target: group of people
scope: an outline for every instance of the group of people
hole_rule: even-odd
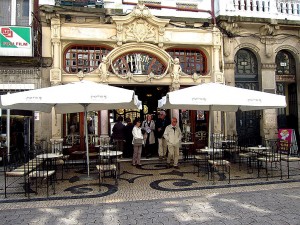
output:
[[[156,121],[153,120],[152,115],[148,114],[143,122],[138,117],[132,122],[129,117],[126,120],[126,125],[123,124],[123,116],[118,116],[117,123],[113,126],[112,133],[112,139],[116,144],[118,151],[122,151],[124,157],[132,157],[132,166],[141,167],[141,159],[142,153],[147,158],[158,155],[161,160],[167,159],[167,167],[171,167],[171,161],[173,164],[174,168],[178,168],[179,148],[181,137],[181,131],[177,123],[177,118],[174,117],[170,120],[166,115],[166,111],[160,111]]]

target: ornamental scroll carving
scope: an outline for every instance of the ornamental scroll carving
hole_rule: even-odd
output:
[[[113,16],[112,18],[116,25],[116,36],[110,37],[116,41],[118,46],[122,45],[129,42],[136,42],[141,43],[146,42],[153,43],[157,43],[159,47],[163,47],[164,42],[166,41],[164,36],[165,34],[165,26],[169,23],[169,19],[162,19],[152,16],[150,11],[148,7],[146,7],[143,3],[139,2],[135,7],[131,13],[126,16]]]
[[[144,42],[146,40],[152,42],[150,41],[155,41],[156,37],[156,30],[153,26],[142,19],[137,19],[131,24],[126,27],[125,35],[124,40],[125,42],[128,41]]]

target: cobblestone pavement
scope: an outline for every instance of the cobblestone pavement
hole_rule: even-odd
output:
[[[250,186],[245,188],[238,187],[234,188],[213,189],[189,192],[189,197],[182,193],[173,193],[173,197],[166,198],[160,197],[147,200],[131,200],[114,199],[111,201],[101,198],[83,199],[75,199],[52,201],[41,201],[13,203],[2,203],[0,207],[0,224],[6,225],[13,224],[40,224],[62,225],[67,224],[107,224],[111,225],[116,224],[167,224],[171,225],[182,224],[244,224],[257,224],[300,225],[300,183],[298,182],[267,185]],[[148,195],[145,191],[144,195]]]
[[[285,170],[283,180],[278,175],[267,181],[264,173],[259,180],[256,172],[248,174],[245,168],[239,169],[239,165],[232,165],[231,183],[228,185],[228,178],[220,174],[215,184],[207,180],[207,174],[203,170],[198,177],[191,163],[180,165],[180,169],[166,168],[164,163],[157,161],[144,161],[141,169],[133,168],[130,162],[122,164],[120,179],[117,187],[109,177],[102,185],[100,191],[97,180],[78,180],[81,171],[69,169],[66,173],[66,179],[58,182],[56,194],[46,198],[43,192],[36,195],[32,192],[30,200],[24,196],[24,184],[16,182],[17,188],[10,191],[8,197],[4,199],[3,188],[4,183],[0,183],[0,225],[19,224],[41,225],[46,224],[56,225],[73,224],[106,224],[110,225],[119,224],[166,224],[170,225],[183,224],[243,224],[257,224],[300,225],[300,176],[294,173],[291,178],[287,179]],[[12,194],[15,190],[18,194]],[[277,175],[275,170],[273,175]]]

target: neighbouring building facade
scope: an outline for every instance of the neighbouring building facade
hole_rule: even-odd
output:
[[[30,40],[37,42],[32,49],[33,55],[28,57],[32,62],[37,56],[39,64],[27,66],[35,68],[39,75],[39,86],[35,85],[31,89],[85,80],[93,81],[135,90],[143,104],[143,110],[123,109],[108,111],[90,112],[89,119],[95,128],[93,132],[96,137],[111,135],[111,126],[119,115],[129,118],[143,117],[147,114],[157,115],[157,100],[170,91],[207,82],[217,82],[239,87],[286,95],[288,105],[286,109],[228,113],[216,112],[213,119],[214,123],[212,130],[216,133],[234,134],[268,138],[276,137],[278,128],[293,128],[298,135],[299,124],[298,93],[297,78],[299,74],[299,47],[300,1],[245,0],[247,1],[232,0],[214,1],[208,0],[177,1],[165,0],[139,1],[109,0],[81,1],[28,0],[35,23],[28,23],[35,34]],[[83,145],[83,113],[63,115],[48,114],[36,112],[33,124],[34,130],[34,140],[57,138],[68,138],[72,132],[79,137],[73,142]],[[195,141],[195,147],[204,143],[208,128],[208,112],[188,111],[184,109],[167,111],[169,117],[174,116],[179,118],[184,132],[184,138]],[[7,69],[9,77],[15,76],[12,71],[17,66],[6,63],[17,58],[13,55],[4,55],[0,57],[2,69]],[[14,4],[18,7],[18,0],[5,0],[4,2]],[[2,86],[2,93],[8,92],[8,87]],[[17,25],[8,23],[0,26]],[[26,61],[24,57],[20,57],[21,61]],[[21,78],[19,83],[26,83]],[[5,9],[2,2],[1,9]],[[2,80],[6,77],[1,75]]]

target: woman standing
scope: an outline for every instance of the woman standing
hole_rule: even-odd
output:
[[[144,140],[146,140],[145,147],[145,154],[146,158],[147,158],[151,157],[154,153],[154,152],[155,136],[154,132],[155,130],[155,123],[153,119],[152,121],[152,115],[148,114],[147,113],[146,120],[144,120],[142,124],[142,128],[144,135]]]
[[[141,129],[141,121],[138,119],[136,119],[134,123],[134,126],[132,131],[133,137],[132,143],[133,145],[134,150],[133,155],[132,165],[134,166],[141,167],[141,164],[140,159],[141,161],[142,146],[144,143],[143,137]]]

